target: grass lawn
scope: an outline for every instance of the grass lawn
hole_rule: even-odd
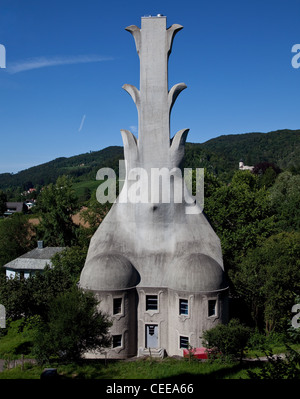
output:
[[[0,359],[16,359],[20,358],[22,354],[26,357],[29,355],[33,337],[34,331],[30,326],[22,327],[23,320],[21,319],[10,323],[7,334],[1,337],[0,338]]]
[[[106,365],[101,361],[86,361],[81,364],[58,365],[54,364],[47,366],[56,368],[62,379],[158,379],[173,378],[175,380],[184,378],[186,380],[197,378],[197,381],[203,379],[244,379],[248,378],[246,370],[249,366],[244,364],[234,363],[225,363],[193,361],[182,359],[167,358],[160,360],[146,358],[133,361],[115,361],[109,360]],[[9,370],[4,370],[0,375],[0,379],[39,379],[44,368],[33,364],[25,363],[23,369],[19,366]]]
[[[24,362],[23,366],[19,365],[11,369],[4,369],[0,374],[0,379],[39,379],[42,372],[45,367],[55,367],[62,379],[112,379],[116,380],[133,379],[160,379],[173,378],[175,383],[178,379],[190,380],[191,379],[199,381],[210,379],[249,379],[247,371],[250,367],[252,371],[258,370],[261,364],[255,361],[243,361],[242,363],[231,361],[226,362],[216,361],[202,361],[171,357],[163,359],[146,358],[123,360],[116,361],[108,359],[106,364],[104,360],[84,360],[77,364],[73,363],[68,364],[54,363],[42,367],[33,363],[26,363],[33,358],[31,351],[31,346],[35,329],[35,318],[25,325],[22,319],[10,323],[6,336],[0,336],[0,358],[14,365],[14,359],[20,359],[22,354],[24,357]],[[246,353],[246,357],[250,357],[265,356],[265,352],[253,351]],[[272,348],[272,353],[285,353],[286,347],[277,345]],[[300,351],[300,344],[290,346],[295,350]]]
[[[73,188],[77,197],[79,198],[83,196],[84,194],[84,190],[85,188],[89,188],[91,191],[92,192],[97,189],[101,182],[97,180],[92,180],[90,181],[83,181],[77,182],[73,184]]]

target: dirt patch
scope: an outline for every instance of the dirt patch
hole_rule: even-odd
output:
[[[72,221],[73,219],[74,224],[83,226],[84,227],[88,228],[89,226],[89,224],[84,222],[81,218],[81,212],[87,209],[86,207],[83,207],[79,212],[72,216]],[[28,220],[32,225],[37,226],[39,223],[39,219],[34,217]]]

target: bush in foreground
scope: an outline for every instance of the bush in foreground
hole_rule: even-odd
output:
[[[49,304],[48,320],[40,324],[39,328],[34,340],[34,353],[37,359],[40,363],[49,362],[50,359],[57,359],[65,361],[78,361],[86,351],[98,350],[109,345],[110,341],[108,330],[111,324],[108,318],[97,309],[97,300],[91,293],[85,292],[77,288],[75,288],[65,293],[60,295]]]
[[[244,354],[244,350],[248,343],[250,337],[251,329],[247,327],[242,324],[236,319],[232,319],[227,325],[220,324],[213,328],[204,332],[203,334],[203,338],[205,341],[204,346],[209,349],[213,350],[213,352],[221,353],[223,357],[226,356],[238,358],[238,356],[241,360]]]

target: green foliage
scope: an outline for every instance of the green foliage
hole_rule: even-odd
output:
[[[97,301],[92,293],[83,291],[77,288],[71,290],[58,296],[50,302],[47,321],[41,324],[34,341],[34,352],[38,360],[41,362],[49,361],[51,357],[69,361],[79,360],[86,351],[97,350],[106,347],[110,344],[110,338],[108,334],[108,328],[112,325],[107,317],[97,309]]]
[[[86,248],[82,249],[78,247],[71,247],[56,255],[51,260],[53,265],[51,268],[47,267],[43,273],[39,273],[23,282],[28,288],[30,294],[30,298],[27,302],[28,306],[27,315],[37,314],[44,320],[46,319],[50,302],[59,295],[70,290],[75,286],[79,279],[80,273],[84,265],[86,253]]]
[[[203,336],[204,341],[204,346],[209,349],[211,349],[216,353],[220,353],[224,356],[230,356],[242,358],[244,354],[244,350],[248,343],[250,336],[251,329],[247,327],[242,324],[236,319],[232,319],[227,325],[220,324],[213,328],[209,330],[204,331]]]
[[[26,319],[22,318],[15,321],[8,321],[5,335],[0,338],[0,357],[3,358],[9,357],[11,359],[16,358],[22,354],[23,355],[27,356],[31,354],[32,343],[33,339],[38,323],[38,318],[36,317]]]
[[[59,176],[66,175],[73,179],[82,180],[94,180],[98,169],[102,167],[110,167],[117,171],[119,159],[123,159],[123,147],[113,146],[104,149],[74,156],[68,158],[62,157],[40,165],[26,169],[15,174],[6,173],[0,174],[0,188],[5,189],[9,188],[13,190],[19,187],[22,192],[24,182],[30,181],[34,187],[39,186],[45,186],[55,182]]]
[[[256,164],[253,169],[253,173],[257,175],[258,177],[258,181],[259,187],[265,187],[267,188],[273,185],[278,174],[280,173],[280,169],[273,163],[267,162],[261,162],[257,164]]]
[[[28,221],[27,217],[21,214],[17,213],[7,219],[1,220],[0,227],[0,266],[4,265],[10,261],[32,249],[34,244],[33,240],[34,238],[34,231],[32,225]]]
[[[277,178],[274,185],[270,189],[270,197],[272,206],[273,206],[278,219],[278,226],[281,230],[290,231],[295,230],[300,231],[300,175],[294,175],[290,172],[286,171],[288,172],[281,173]]]
[[[265,364],[261,369],[256,371],[248,370],[247,373],[251,379],[277,379],[275,380],[284,379],[300,379],[300,354],[296,351],[289,347],[288,346],[284,357],[273,355],[271,353],[267,353],[268,360]]]
[[[277,164],[282,169],[288,168],[294,165],[299,165],[300,151],[300,130],[286,130],[288,129],[270,132],[266,134],[258,133],[237,134],[231,135],[225,135],[209,140],[203,144],[204,148],[219,156],[221,160],[225,158],[226,162],[226,170],[235,170],[237,167],[237,162],[242,158],[247,165],[255,165],[261,162],[266,161]]]
[[[69,280],[76,284],[79,280],[80,274],[85,262],[86,257],[87,253],[87,248],[82,248],[78,246],[72,246],[74,247],[67,248],[63,251],[54,255],[51,260],[52,264],[52,268],[47,270],[45,276],[55,273],[59,271],[63,271]]]
[[[97,229],[102,221],[105,217],[109,211],[112,205],[111,203],[102,204],[98,202],[95,191],[91,196],[90,200],[88,201],[87,208],[82,211],[80,215],[81,219],[87,224],[86,233],[89,240]]]
[[[228,185],[223,184],[215,189],[208,198],[205,198],[205,204],[204,209],[214,229],[220,238],[222,246],[225,268],[235,270],[242,258],[250,248],[256,247],[260,241],[271,234],[275,229],[275,224],[268,193],[265,188],[259,188],[257,182],[257,177],[248,171],[237,171],[234,175],[230,184]]]
[[[202,144],[186,143],[184,167],[196,168],[202,167],[226,181],[230,180],[238,165],[239,160],[243,158],[247,164],[252,165],[265,161],[273,162],[283,169],[289,168],[299,174],[300,144],[300,130],[281,130],[268,133],[253,133],[225,135],[212,139]],[[117,172],[119,160],[124,159],[123,147],[111,146],[99,151],[82,154],[68,158],[58,158],[50,162],[24,170],[15,174],[5,173],[0,175],[0,189],[11,190],[10,197],[17,199],[19,195],[17,188],[22,192],[23,182],[31,182],[35,187],[47,185],[56,181],[59,176],[67,175],[79,181],[89,181],[94,180],[98,169],[109,166]]]
[[[9,319],[15,320],[19,319],[24,316],[33,315],[30,311],[32,297],[27,282],[24,278],[19,278],[18,276],[13,278],[8,278],[4,275],[0,275],[0,303],[4,305],[6,310],[6,317]]]
[[[0,190],[0,216],[2,216],[6,210],[7,194]]]
[[[179,379],[185,378],[186,384],[182,384],[183,389],[187,395],[187,390],[189,383],[186,379],[197,378],[197,381],[201,380],[205,382],[209,378],[226,378],[231,375],[235,378],[237,367],[237,363],[225,364],[221,364],[205,362],[188,362],[182,359],[167,358],[163,359],[154,359],[144,358],[129,362],[108,360],[106,365],[100,360],[74,362],[66,364],[51,362],[51,366],[56,367],[59,375],[62,379],[113,379],[117,382],[118,379],[153,379],[157,380],[171,377]],[[0,375],[0,379],[23,379],[28,378],[35,379],[39,379],[44,367],[37,365],[25,364],[22,372],[19,366],[11,370],[4,370]],[[242,368],[238,365],[238,371]],[[189,389],[193,389],[192,385]]]
[[[53,257],[53,268],[46,267],[43,273],[38,273],[27,279],[15,277],[16,278],[7,278],[2,274],[0,281],[0,301],[6,308],[7,317],[16,320],[23,316],[27,318],[34,315],[38,315],[44,320],[47,316],[49,304],[55,297],[73,288],[78,282],[81,270],[84,264],[86,253],[86,248],[73,247],[67,249]]]
[[[79,203],[85,205],[90,199],[94,191],[96,190],[100,183],[99,181],[95,180],[95,176],[93,176],[92,180],[81,180],[77,182],[75,181],[74,180],[73,187],[75,194],[78,198]]]
[[[37,232],[39,238],[45,241],[46,244],[50,246],[70,246],[76,242],[76,234],[77,226],[73,223],[72,216],[78,209],[78,203],[72,187],[72,181],[65,176],[61,176],[57,180],[55,184],[51,184],[42,190],[38,198],[38,210],[40,213],[40,224],[38,225]]]
[[[291,317],[291,308],[294,304],[295,298],[300,292],[300,232],[283,232],[278,234],[271,236],[256,248],[249,250],[247,256],[245,256],[234,277],[234,282],[235,288],[238,293],[248,304],[251,310],[252,316],[257,326],[260,326],[260,320],[264,320],[266,330],[270,332],[274,329],[280,330],[286,328]]]

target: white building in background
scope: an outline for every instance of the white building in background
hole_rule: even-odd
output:
[[[61,252],[66,248],[62,247],[43,247],[43,241],[38,241],[38,246],[34,249],[9,262],[3,266],[6,270],[6,276],[9,278],[13,278],[17,276],[23,276],[25,279],[33,275],[38,271],[43,271],[47,265],[52,266],[51,258],[57,253]]]
[[[239,170],[248,170],[252,171],[254,168],[254,166],[250,166],[244,165],[244,164],[243,160],[240,160],[239,165]]]

